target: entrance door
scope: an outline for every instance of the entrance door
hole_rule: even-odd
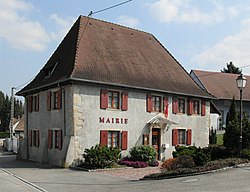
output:
[[[157,153],[157,158],[159,161],[160,157],[160,129],[154,128],[152,130],[152,146],[156,149]]]

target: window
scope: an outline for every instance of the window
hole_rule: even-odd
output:
[[[173,129],[172,132],[172,144],[173,146],[180,145],[191,145],[192,135],[192,129],[186,129],[180,128],[182,129]]]
[[[200,114],[200,102],[197,100],[193,100],[193,114]]]
[[[37,111],[39,111],[39,95],[31,95],[33,96],[29,96],[27,99],[28,107],[27,105],[28,111],[28,112]]]
[[[54,130],[48,130],[48,148],[51,149],[54,147],[56,149],[57,149],[61,150],[62,148],[62,130],[58,129]]]
[[[119,92],[109,91],[108,94],[109,95],[108,102],[108,108],[115,109],[119,109],[120,107],[120,94]]]
[[[34,97],[33,95],[34,104],[33,102],[34,107],[34,111],[39,111],[39,95],[35,95]]]
[[[162,101],[160,96],[152,96],[152,103],[153,101],[152,106],[152,111],[157,112],[161,112],[162,110],[161,109],[162,103],[161,105]]]
[[[181,113],[185,113],[185,99],[179,98],[178,99],[178,112]]]
[[[50,90],[47,94],[47,109],[50,110],[56,110],[61,109],[62,105],[62,91],[60,88],[59,90],[51,92]]]
[[[114,147],[118,148],[119,146],[119,136],[120,132],[116,131],[109,131],[108,134],[108,145],[106,146],[110,147]]]
[[[39,134],[39,130],[29,130],[29,136],[28,134],[29,139],[28,137],[29,142],[29,146],[39,147],[40,141]]]
[[[185,144],[186,142],[186,130],[182,129],[178,129],[178,144]]]
[[[100,99],[100,108],[103,109],[108,109],[106,108],[113,109],[119,109],[123,111],[127,111],[128,109],[128,93],[126,92],[113,91],[102,89],[101,88]]]
[[[101,130],[100,133],[100,145],[102,146],[115,147],[123,149],[121,150],[126,150],[128,145],[128,132],[126,131],[121,131],[123,132],[117,131]]]

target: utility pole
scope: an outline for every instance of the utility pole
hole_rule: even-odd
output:
[[[9,126],[10,134],[10,138],[13,145],[13,132],[14,118],[14,103],[15,97],[14,90],[15,92],[15,87],[12,87],[11,90],[11,111],[10,122]]]

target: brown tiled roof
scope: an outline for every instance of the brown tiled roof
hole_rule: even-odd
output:
[[[15,131],[20,131],[18,132],[23,131],[24,131],[24,117],[20,118],[16,123],[18,123],[15,129]]]
[[[213,72],[197,70],[192,70],[191,73],[193,72],[196,76],[195,78],[197,78],[208,92],[213,95],[219,99],[222,99],[231,100],[234,96],[236,100],[239,100],[239,90],[237,87],[236,80],[239,75],[240,74],[234,74],[218,72]],[[249,100],[250,102],[250,87],[249,82],[250,84],[250,76],[244,76],[248,79],[247,80],[246,86],[243,92],[243,100]]]
[[[212,98],[212,96],[201,89],[198,86],[184,69],[166,49],[161,44],[152,34],[114,24],[107,22],[86,17],[80,16],[62,42],[44,67],[30,84],[18,93],[25,96],[30,91],[35,90],[53,84],[57,84],[64,81],[77,81],[107,84],[165,92],[186,95],[190,95],[199,97]],[[53,70],[51,77],[46,77],[48,71]]]

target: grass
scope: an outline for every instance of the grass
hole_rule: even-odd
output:
[[[0,138],[4,138],[9,137],[9,133],[7,132],[0,132]]]
[[[217,134],[217,145],[223,145],[223,134]]]

